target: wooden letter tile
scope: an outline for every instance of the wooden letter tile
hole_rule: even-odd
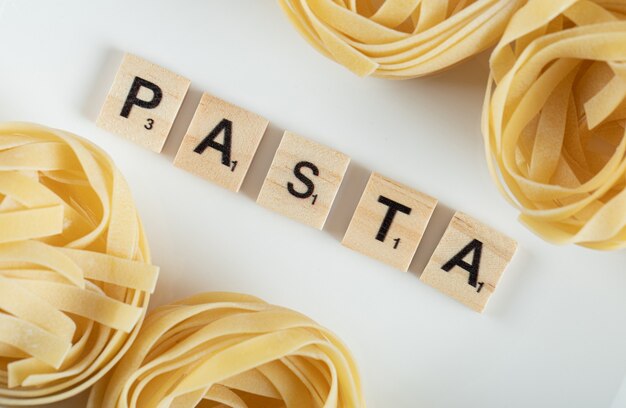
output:
[[[318,229],[322,229],[348,166],[350,158],[344,154],[312,141],[289,132],[285,132],[274,158],[257,200],[259,204],[286,216]]]
[[[174,165],[187,171],[235,192],[239,190],[266,129],[269,121],[260,116],[205,93],[203,95],[174,161]]]
[[[437,203],[436,199],[375,173],[372,173],[345,235],[341,244],[347,247],[397,268],[403,271],[407,271],[420,241]]]
[[[129,139],[155,152],[161,152],[168,135],[190,85],[190,81],[170,71],[130,54],[126,54],[117,73],[111,88],[97,120],[97,125],[106,130]]]
[[[501,276],[515,252],[517,245],[515,241],[472,218],[465,214],[456,212],[424,271],[421,277],[422,281],[459,301],[478,312],[482,312],[489,298],[495,290]]]

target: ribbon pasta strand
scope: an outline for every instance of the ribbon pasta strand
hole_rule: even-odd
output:
[[[175,407],[182,408],[222,406],[235,408],[310,407],[365,407],[357,368],[348,350],[337,337],[302,314],[277,306],[270,305],[252,296],[230,293],[203,293],[175,303],[157,308],[149,314],[136,341],[111,374],[92,389],[88,408],[158,408]]]
[[[484,104],[482,126],[489,166],[495,181],[506,198],[521,211],[520,220],[537,235],[551,242],[561,244],[573,243],[596,249],[613,249],[626,247],[626,3],[622,1],[600,0],[531,0],[515,14],[491,57],[491,77]]]
[[[525,0],[279,0],[280,5],[293,25],[310,44],[325,56],[335,60],[360,76],[371,75],[384,78],[403,79],[427,75],[443,70],[492,46],[498,41],[510,17]]]
[[[66,399],[86,389],[107,373],[126,351],[137,334],[158,275],[158,268],[151,265],[148,246],[126,182],[108,156],[88,141],[66,132],[24,123],[0,123],[0,405],[32,406]]]

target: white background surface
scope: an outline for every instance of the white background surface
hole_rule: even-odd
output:
[[[539,240],[516,222],[516,212],[499,196],[487,173],[478,121],[488,72],[486,54],[436,77],[399,82],[359,78],[316,53],[289,24],[274,1],[63,1],[59,2],[0,0],[0,120],[32,121],[69,130],[92,140],[111,154],[128,179],[147,230],[155,262],[163,268],[152,307],[201,291],[224,290],[245,292],[303,312],[338,333],[351,348],[361,368],[368,406],[381,408],[444,407],[598,407],[625,406],[618,392],[626,371],[626,253],[600,253],[574,247],[554,247]],[[289,129],[351,155],[352,163],[326,227],[321,233],[259,207],[254,201],[283,130]],[[482,316],[419,282],[418,277],[454,209],[465,211],[518,240],[520,248]],[[203,90],[267,117],[272,122],[240,195],[231,193],[173,167],[171,162]],[[371,169],[437,197],[441,202],[408,274],[401,273],[339,245]],[[157,155],[97,128],[94,122],[122,56],[128,50],[191,79],[192,86],[162,155]],[[58,407],[84,407],[83,398]]]

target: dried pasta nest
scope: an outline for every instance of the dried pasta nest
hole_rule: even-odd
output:
[[[504,30],[510,17],[524,0],[278,0],[292,23],[311,45],[324,55],[335,60],[360,76],[372,75],[380,77],[400,79],[418,77],[438,72],[480,52],[496,43]]]
[[[107,155],[87,141],[69,133],[29,124],[0,123],[0,406],[32,406],[61,400],[81,392],[102,377],[121,357],[137,334],[158,274],[157,268],[151,265],[148,246],[126,182]]]
[[[280,307],[268,304],[252,296],[230,293],[205,293],[156,309],[149,314],[138,338],[108,379],[97,384],[92,391],[88,407],[93,408],[132,407],[136,408],[195,407],[271,408],[276,407],[338,407],[355,408],[364,407],[359,376],[354,362],[347,348],[330,332],[302,314]]]
[[[521,211],[520,220],[542,238],[555,243],[574,243],[597,249],[611,249],[626,247],[626,3],[622,1],[554,0],[531,0],[514,15],[500,43],[496,46],[490,61],[492,75],[483,110],[483,132],[492,173],[503,194]]]

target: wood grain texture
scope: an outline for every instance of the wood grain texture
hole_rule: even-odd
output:
[[[437,203],[436,199],[385,177],[377,173],[372,173],[343,239],[342,244],[347,247],[392,266],[403,271],[407,271],[412,260]],[[390,206],[380,202],[382,197],[389,199],[409,209],[409,214],[401,211],[393,211]],[[387,226],[384,221],[392,216]]]
[[[269,124],[268,120],[256,114],[222,100],[207,93],[204,93],[176,156],[173,165],[232,191],[238,192],[248,171],[261,140]],[[202,149],[198,149],[207,138],[223,146],[229,144],[230,150],[228,155],[222,150],[209,147]],[[222,124],[226,124],[229,128],[224,130]]]
[[[435,251],[421,276],[421,281],[437,289],[478,312],[482,312],[491,296],[494,292],[500,279],[516,250],[518,244],[512,239],[465,214],[457,212],[452,219]],[[446,271],[443,267],[475,240],[482,242],[475,285],[470,284],[471,276],[467,269],[457,265]],[[467,266],[475,263],[479,251],[471,250],[463,259]]]
[[[350,161],[348,156],[318,143],[286,131],[277,150],[267,176],[257,199],[257,203],[267,208],[300,222],[321,230],[327,218]],[[302,167],[299,172],[313,182],[313,188],[309,189],[295,174],[297,164],[307,162],[313,165],[319,170],[318,175],[314,175],[310,167]],[[296,196],[289,192],[289,182],[297,193],[310,193],[307,197],[301,198]]]
[[[122,136],[160,154],[190,85],[189,80],[173,72],[131,54],[126,54],[115,77],[114,81],[96,122],[98,126],[112,133]],[[126,101],[137,77],[155,84],[161,89],[162,97],[157,106],[150,108],[133,105],[126,118],[122,113]],[[152,101],[155,96],[154,90],[142,86],[137,94],[137,98],[146,101]]]

